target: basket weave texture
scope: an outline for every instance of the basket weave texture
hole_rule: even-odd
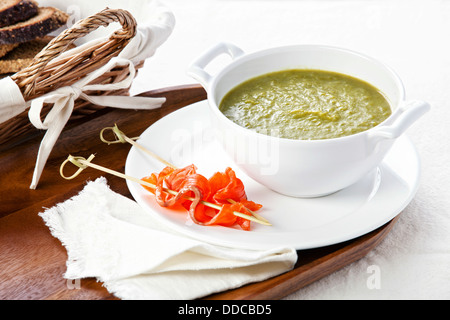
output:
[[[22,92],[25,101],[29,101],[62,87],[69,86],[108,63],[110,59],[119,55],[136,34],[137,30],[137,22],[127,10],[107,8],[99,13],[79,21],[69,29],[64,31],[56,37],[37,55],[29,66],[17,73],[11,76]],[[76,40],[92,32],[100,27],[105,27],[114,22],[120,23],[122,28],[114,32],[107,40],[95,43],[84,50],[73,54],[69,53],[60,58],[61,54],[71,48]],[[0,144],[36,130],[29,121],[27,111],[26,111],[3,123],[0,127]],[[109,84],[119,82],[129,76],[129,67],[117,67],[93,81],[89,84]],[[80,98],[76,100],[74,110],[71,119],[79,119],[106,107],[93,105]],[[85,92],[89,95],[129,95],[129,88],[113,91]],[[50,110],[50,106],[46,106],[41,114],[44,118]],[[143,62],[135,65],[136,69],[142,68]]]

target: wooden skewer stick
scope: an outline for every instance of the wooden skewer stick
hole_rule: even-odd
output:
[[[75,157],[70,155],[62,164],[60,168],[60,174],[63,178],[67,180],[71,180],[75,178],[84,170],[89,167],[105,172],[118,177],[132,181],[151,188],[156,190],[156,185],[150,183],[139,179],[110,169],[90,162],[96,157],[92,155],[87,159],[80,157]],[[239,212],[233,212],[233,214],[237,216],[263,225],[270,226],[271,224],[265,221],[262,221],[252,216],[247,215]],[[68,177],[64,175],[64,168],[68,162],[70,162],[79,168],[73,175]],[[204,201],[200,202],[204,205],[214,209],[221,210],[222,208],[221,206],[211,203]],[[177,196],[178,192],[165,188],[164,187],[163,191],[172,195]],[[192,201],[196,199],[190,197],[185,197],[185,199]]]
[[[103,129],[100,133],[100,139],[104,142],[108,144],[124,143],[128,143],[136,147],[148,155],[158,160],[164,164],[174,169],[178,169],[176,166],[168,162],[164,159],[147,149],[140,144],[136,142],[139,138],[128,138],[118,127],[116,123],[114,127],[108,127]],[[107,130],[111,130],[115,136],[117,140],[111,141],[104,138],[104,132]],[[246,209],[247,211],[259,220],[263,221],[268,224],[270,224],[269,221],[255,212],[247,208]],[[237,202],[231,199],[226,200],[233,205]]]
[[[119,130],[119,129],[116,124],[114,127],[108,127],[103,129],[100,133],[100,139],[104,142],[108,144],[108,145],[118,143],[128,143],[136,147],[150,156],[165,164],[165,165],[175,169],[177,168],[172,164],[168,162],[154,153],[145,148],[141,145],[135,141],[139,138],[130,138],[126,136],[123,132]],[[104,132],[107,130],[111,130],[114,134],[116,136],[117,140],[113,141],[106,140],[104,137]]]

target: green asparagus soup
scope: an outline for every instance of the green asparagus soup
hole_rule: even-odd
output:
[[[282,71],[268,74],[251,79],[239,85],[228,93],[221,102],[219,108],[224,115],[234,122],[243,127],[251,129],[257,132],[289,139],[314,140],[335,138],[351,135],[365,131],[379,124],[391,115],[391,109],[388,102],[381,92],[371,85],[361,80],[342,74],[318,70],[299,70]]]

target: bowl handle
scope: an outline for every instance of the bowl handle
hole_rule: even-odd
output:
[[[216,58],[222,54],[228,54],[233,60],[243,55],[244,55],[244,51],[238,47],[233,44],[226,42],[221,42],[212,47],[205,52],[190,65],[187,70],[188,75],[199,81],[206,89],[208,88],[212,78],[212,75],[205,71],[206,66],[210,63]]]
[[[389,125],[381,126],[373,131],[369,135],[369,139],[377,142],[383,139],[395,139],[399,137],[413,124],[420,118],[430,110],[430,106],[427,102],[419,101],[411,101],[399,107],[394,113],[391,118],[391,124]]]

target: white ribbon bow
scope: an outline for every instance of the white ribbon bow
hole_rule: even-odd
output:
[[[85,93],[87,91],[110,91],[129,88],[131,85],[136,73],[134,65],[130,60],[123,58],[116,57],[111,59],[106,65],[88,75],[74,84],[70,86],[63,87],[40,97],[32,101],[29,112],[29,119],[34,126],[39,129],[47,130],[40,146],[32,181],[30,188],[35,190],[43,171],[46,162],[58,138],[69,119],[74,109],[76,99],[81,98],[90,102],[96,105],[126,109],[153,109],[158,108],[167,100],[163,98],[133,97],[125,96],[90,96]],[[119,82],[110,84],[104,84],[90,85],[88,84],[100,76],[118,66],[128,66],[129,70],[129,76]],[[41,119],[41,112],[45,103],[53,104],[52,108],[43,122]]]

